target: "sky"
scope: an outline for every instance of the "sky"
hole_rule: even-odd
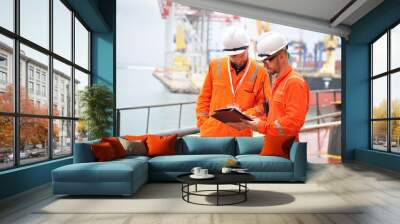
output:
[[[164,43],[165,21],[161,19],[157,1],[155,0],[138,1],[122,0],[118,0],[117,5],[117,62],[118,66],[132,65],[139,66],[147,66],[151,67],[158,66],[162,66],[164,62]]]

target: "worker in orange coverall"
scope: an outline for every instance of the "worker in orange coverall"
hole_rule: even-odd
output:
[[[197,122],[197,126],[200,130],[201,137],[248,136],[252,136],[252,129],[245,126],[242,122],[236,123],[223,123],[211,117],[215,110],[228,107],[235,107],[246,114],[259,117],[265,114],[264,106],[263,102],[267,102],[270,94],[270,83],[269,78],[263,66],[257,63],[254,59],[250,59],[248,51],[250,40],[245,30],[239,27],[233,26],[226,30],[223,41],[224,49],[227,57],[212,60],[209,66],[208,72],[198,98],[196,108]]]
[[[298,73],[294,71],[288,60],[287,47],[288,43],[285,37],[278,33],[271,31],[261,35],[257,43],[257,48],[258,60],[262,61],[270,74],[274,77],[272,85],[271,99],[269,103],[269,113],[266,120],[256,118],[252,121],[243,121],[252,129],[261,133],[265,134],[264,143],[264,147],[261,153],[263,155],[282,155],[288,158],[287,143],[286,149],[277,147],[284,147],[283,141],[293,140],[297,139],[301,128],[304,124],[309,104],[309,89],[307,83]],[[271,150],[276,152],[267,152],[263,150]]]

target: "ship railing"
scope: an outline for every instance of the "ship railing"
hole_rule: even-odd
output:
[[[144,133],[148,134],[149,132],[149,125],[150,121],[151,109],[163,107],[174,107],[179,106],[179,111],[178,124],[177,126],[178,130],[169,131],[165,131],[160,133],[156,133],[159,134],[166,135],[172,133],[177,134],[180,136],[198,133],[199,131],[197,128],[193,127],[194,128],[189,128],[181,129],[182,121],[182,109],[183,105],[189,105],[197,103],[194,101],[188,101],[186,102],[172,103],[162,104],[158,104],[139,106],[131,107],[117,108],[116,111],[116,123],[117,125],[116,130],[119,137],[121,133],[120,126],[121,128],[121,111],[125,111],[140,110],[146,109],[147,113],[146,114],[146,132]]]
[[[325,114],[309,118],[305,120],[306,124],[308,122],[313,122],[318,121],[329,118],[334,119],[341,116],[341,112],[339,111],[340,112],[335,112],[327,114]]]
[[[305,124],[302,128],[300,132],[300,140],[307,142],[308,153],[310,157],[312,162],[328,162],[340,162],[341,154],[341,112],[335,112],[333,113],[325,114],[307,119]],[[317,121],[317,124],[306,124]]]
[[[310,125],[303,126],[301,129],[301,132],[313,131],[315,130],[322,129],[326,129],[340,126],[341,125],[341,121],[335,121],[331,122],[328,122],[320,124]]]
[[[322,129],[328,129],[335,128],[341,125],[341,119],[340,121],[341,113],[342,112],[333,112],[335,113],[331,113],[318,116],[309,118],[305,120],[305,122],[306,124],[310,122],[318,121],[323,120],[329,118],[332,120],[328,122],[326,122],[315,124],[311,124],[305,125],[301,128],[300,132],[309,132],[318,131]]]
[[[341,89],[330,89],[326,90],[314,90],[310,92],[310,101],[309,112],[313,113],[314,112],[316,116],[317,117],[330,112],[335,111],[340,111],[341,103]],[[321,119],[316,119],[317,124],[319,124]]]

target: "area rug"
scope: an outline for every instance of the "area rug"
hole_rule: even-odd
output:
[[[76,214],[98,214],[153,213],[360,213],[360,209],[359,205],[347,202],[333,193],[316,184],[283,184],[279,183],[267,184],[263,183],[257,184],[248,184],[249,189],[247,201],[236,205],[216,206],[208,206],[192,204],[183,201],[181,196],[181,185],[176,183],[152,183],[144,185],[135,195],[129,197],[76,197],[68,196],[58,197],[53,201],[38,209],[35,213]],[[192,196],[190,199],[195,202],[200,203],[212,204],[216,202],[215,195],[206,197]],[[216,189],[214,185],[201,185],[198,190],[209,190]],[[222,203],[228,203],[240,199],[233,197],[224,197]],[[234,188],[233,186],[224,188],[226,189]]]

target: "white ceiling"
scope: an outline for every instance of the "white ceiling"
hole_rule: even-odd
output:
[[[238,0],[226,0],[230,2],[243,3],[257,7],[267,8],[299,15],[313,17],[315,18],[328,20],[331,18],[345,6],[351,0],[252,0],[247,2]]]
[[[267,20],[274,23],[320,32],[337,35],[345,37],[349,35],[351,31],[350,26],[374,8],[380,4],[384,0],[247,0],[249,1],[241,0],[174,0],[174,1],[185,5],[242,16],[262,20]],[[339,13],[344,7],[345,10]]]

